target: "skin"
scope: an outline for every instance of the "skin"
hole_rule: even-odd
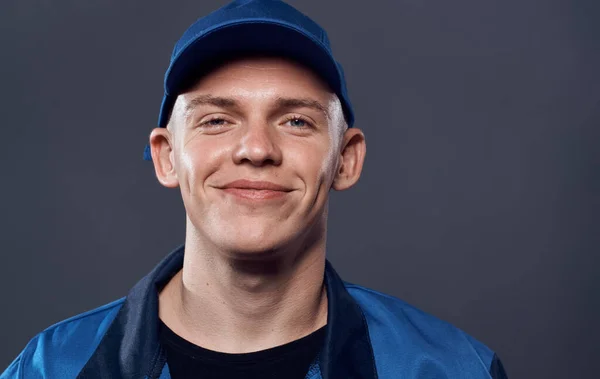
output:
[[[168,128],[155,128],[149,137],[157,179],[166,187],[180,189],[186,212],[186,243],[183,269],[169,282],[159,295],[159,316],[168,326],[185,339],[211,350],[233,353],[243,353],[261,350],[284,344],[309,334],[327,323],[327,301],[323,280],[325,262],[328,198],[330,190],[345,190],[354,185],[360,177],[366,152],[365,137],[359,129],[346,127],[339,99],[312,71],[294,62],[280,58],[252,57],[229,62],[204,75],[192,89],[178,96]],[[266,191],[244,188],[226,188],[227,184],[240,179],[271,182],[281,186],[283,191]]]

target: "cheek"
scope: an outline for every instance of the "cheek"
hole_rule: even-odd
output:
[[[224,155],[224,149],[217,144],[210,141],[197,138],[194,138],[179,146],[178,158],[178,176],[181,186],[185,188],[187,192],[198,192],[202,187],[208,176],[217,170],[219,164],[222,160]]]
[[[331,182],[337,170],[336,170],[338,162],[338,155],[335,148],[329,148],[325,153],[321,166],[323,174]]]
[[[324,186],[329,187],[332,183],[337,163],[336,155],[331,147],[325,143],[320,144],[308,144],[299,148],[294,150],[293,159],[291,166],[297,169],[299,174],[305,183],[309,192],[317,192]]]
[[[190,188],[194,188],[197,181],[198,181],[197,162],[199,157],[192,151],[184,149],[180,149],[179,153],[176,151],[177,161],[177,174],[178,178],[182,191],[188,193],[190,192]]]

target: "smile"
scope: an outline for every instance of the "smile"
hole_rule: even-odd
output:
[[[226,193],[242,198],[254,200],[264,200],[280,198],[288,194],[289,192],[282,191],[268,190],[253,189],[237,188],[227,188],[223,189]]]
[[[239,198],[251,200],[271,200],[283,198],[284,196],[293,191],[293,189],[270,182],[262,181],[238,180],[237,181],[231,182],[220,188],[226,193]]]

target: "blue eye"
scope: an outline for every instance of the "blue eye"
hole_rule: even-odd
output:
[[[303,120],[298,118],[294,118],[290,120],[290,122],[291,126],[300,127],[302,127],[306,125],[306,122]]]
[[[294,116],[290,117],[285,121],[292,127],[295,128],[303,129],[301,128],[308,128],[312,126],[312,123],[308,121],[302,117]]]
[[[202,126],[222,126],[226,125],[227,121],[225,119],[221,118],[212,118],[214,119],[210,119],[201,123]]]

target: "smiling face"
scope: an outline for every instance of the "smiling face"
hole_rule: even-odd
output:
[[[277,58],[247,58],[227,63],[203,76],[195,87],[178,97],[168,127],[153,130],[150,140],[157,177],[167,187],[179,186],[188,218],[188,232],[203,240],[203,244],[242,258],[252,258],[266,252],[275,252],[312,243],[308,238],[325,238],[328,191],[332,188],[342,190],[351,187],[360,177],[365,151],[364,137],[360,130],[346,127],[339,99],[313,72],[294,62]]]

